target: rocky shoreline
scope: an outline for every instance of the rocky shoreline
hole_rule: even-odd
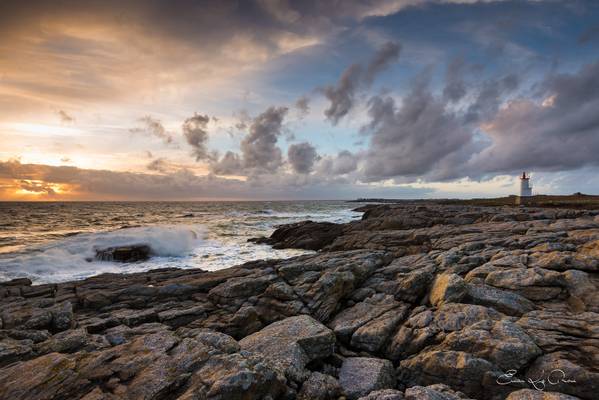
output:
[[[282,260],[257,261],[214,272],[185,269],[164,269],[135,274],[104,274],[81,281],[33,286],[26,278],[0,283],[0,399],[360,399],[364,400],[543,399],[597,399],[599,381],[599,211],[526,208],[503,208],[405,203],[362,207],[363,219],[342,225],[307,222],[282,227],[269,238],[256,239],[279,248],[294,247],[318,251],[313,254]]]

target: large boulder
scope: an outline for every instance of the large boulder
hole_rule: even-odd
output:
[[[364,300],[351,307],[345,309],[335,316],[329,325],[340,339],[349,343],[354,333],[361,327],[388,312],[401,306],[401,303],[397,302],[393,296],[378,294]],[[403,313],[398,310],[395,314],[401,315]]]
[[[558,272],[541,268],[536,267],[532,268],[522,268],[502,269],[493,271],[488,274],[485,279],[485,284],[504,289],[514,290],[519,294],[531,300],[548,300],[557,297],[562,291],[565,284],[563,276]]]
[[[298,382],[302,382],[308,377],[309,373],[306,369],[306,365],[312,361],[328,357],[333,354],[335,343],[335,334],[325,326],[311,317],[306,315],[301,316],[290,317],[272,324],[255,333],[244,338],[239,342],[242,349],[265,358],[282,370],[289,379]]]
[[[451,388],[443,384],[435,384],[426,387],[416,386],[406,389],[405,394],[405,400],[469,400],[467,396],[460,392],[452,390]]]
[[[339,381],[348,399],[353,400],[364,396],[373,391],[383,389],[390,389],[396,386],[395,374],[392,363],[388,360],[376,358],[358,357],[351,357],[344,360],[339,373]]]
[[[591,362],[591,366],[586,366],[581,362],[577,360],[571,361],[572,355],[566,352],[562,353],[558,352],[544,355],[536,359],[526,371],[525,375],[527,379],[533,381],[537,386],[545,390],[558,392],[581,398],[587,400],[596,399],[599,391],[599,374],[596,370],[596,365],[597,356],[595,347],[588,356],[587,359]]]
[[[404,395],[401,391],[394,389],[382,389],[380,390],[372,391],[367,395],[359,398],[358,400],[404,400]]]
[[[521,327],[512,322],[505,320],[494,321],[486,320],[481,321],[462,330],[453,332],[448,335],[440,346],[440,348],[457,351],[464,351],[492,362],[504,370],[518,370],[543,353]]]
[[[277,249],[292,248],[311,250],[319,250],[333,242],[338,236],[342,234],[343,229],[343,225],[327,222],[302,221],[297,223],[282,225],[275,230],[269,238],[260,238],[250,239],[252,242],[272,245],[272,247]]]
[[[427,346],[439,343],[449,334],[461,330],[482,320],[500,320],[503,315],[493,309],[477,305],[454,303],[447,303],[434,311],[420,307],[412,311],[412,315],[403,323],[394,335],[390,337],[385,349],[387,356],[394,361],[398,361],[419,352]]]
[[[336,400],[341,395],[342,391],[341,387],[336,379],[331,376],[317,372],[313,372],[307,380],[303,384],[298,394],[297,400]]]
[[[580,400],[579,398],[561,393],[555,392],[546,392],[538,390],[530,389],[522,389],[511,393],[505,400]]]
[[[535,306],[533,302],[513,292],[498,289],[488,285],[477,285],[469,284],[467,288],[467,295],[464,301],[493,308],[498,311],[513,316],[519,316],[535,309]]]
[[[491,362],[464,351],[452,351],[432,350],[422,352],[401,362],[398,370],[399,380],[409,386],[424,386],[444,382],[452,388],[459,390],[472,397],[493,400],[502,400],[508,393],[516,388],[522,388],[522,384],[514,386],[507,385],[499,386],[496,381],[503,375],[503,371]]]
[[[467,285],[461,277],[455,274],[440,274],[435,279],[429,295],[429,300],[432,305],[439,306],[446,303],[450,303],[454,302],[459,303],[462,298],[467,294]]]

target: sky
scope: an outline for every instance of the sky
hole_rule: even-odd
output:
[[[219,200],[350,199],[360,197],[413,198],[458,198],[503,196],[517,193],[518,176],[525,170],[531,174],[534,194],[599,193],[599,2],[592,0],[342,0],[319,1],[268,0],[210,1],[178,0],[89,0],[26,1],[4,0],[0,2],[0,200]]]

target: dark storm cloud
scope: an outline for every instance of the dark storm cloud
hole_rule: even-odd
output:
[[[471,123],[485,121],[493,117],[498,110],[501,104],[505,100],[505,96],[513,92],[519,85],[519,78],[514,74],[510,74],[498,79],[491,79],[487,80],[481,84],[476,99],[470,104],[465,117],[465,123]]]
[[[54,105],[111,102],[136,95],[163,85],[183,82],[192,84],[209,83],[216,77],[234,75],[247,66],[265,62],[273,57],[313,43],[338,28],[331,20],[332,16],[323,15],[317,5],[290,4],[258,1],[144,0],[119,1],[115,0],[63,0],[56,2],[40,0],[23,1],[3,0],[0,4],[0,49],[11,57],[0,57],[0,70],[7,75],[2,77],[3,85],[10,95],[0,94],[0,103],[17,98],[20,108],[34,108],[40,102]],[[298,17],[284,20],[279,17],[287,13]],[[271,12],[274,4],[282,12]]]
[[[292,144],[288,149],[288,159],[293,169],[297,173],[310,173],[313,167],[315,162],[318,158],[318,155],[314,146],[306,142],[302,142],[304,143]]]
[[[401,47],[397,42],[387,42],[380,48],[369,63],[366,68],[364,79],[367,84],[371,84],[377,75],[386,69],[391,63],[396,61],[399,58]]]
[[[351,173],[357,169],[359,157],[356,155],[346,150],[345,150],[338,153],[336,157],[333,161],[332,173],[336,175],[341,175]]]
[[[170,144],[173,142],[173,138],[171,134],[166,130],[160,120],[154,118],[148,115],[137,120],[142,125],[139,127],[133,128],[129,130],[131,133],[138,134],[144,134],[155,137],[159,138],[166,144]]]
[[[367,15],[385,15],[389,13],[388,0],[369,1],[355,0],[339,2],[303,1],[289,1],[182,0],[174,2],[169,0],[130,0],[125,2],[117,0],[93,0],[89,1],[67,0],[52,2],[41,0],[20,1],[16,0],[3,0],[0,4],[0,41],[13,39],[15,34],[26,32],[32,35],[48,33],[47,29],[57,24],[83,24],[89,26],[111,27],[114,34],[124,30],[127,34],[155,40],[166,40],[203,50],[216,56],[222,52],[222,47],[242,37],[269,51],[283,50],[281,38],[290,38],[289,34],[301,37],[335,31],[343,22],[359,20]],[[65,43],[58,49],[75,53],[79,48],[77,43]],[[402,7],[397,7],[390,11],[397,11]]]
[[[593,41],[599,40],[599,25],[595,25],[588,28],[579,36],[578,41],[579,44],[587,44]]]
[[[491,120],[485,130],[492,140],[492,145],[476,156],[475,165],[478,169],[489,172],[509,172],[533,168],[549,170],[559,170],[576,168],[588,165],[599,165],[599,111],[599,61],[585,66],[575,73],[554,75],[547,78],[539,85],[544,89],[540,99],[520,99],[512,101]]]
[[[328,86],[323,89],[324,94],[330,103],[329,107],[324,111],[325,116],[332,122],[333,126],[350,111],[354,104],[354,99],[362,74],[362,70],[361,66],[354,64],[347,68],[342,74],[339,80],[335,86]]]
[[[336,176],[349,174],[357,170],[360,157],[346,150],[344,150],[339,152],[336,156],[323,156],[318,163],[317,169],[318,173],[324,176]]]
[[[278,24],[276,20],[263,11],[262,6],[257,2],[214,1],[183,0],[176,2],[165,0],[148,1],[142,0],[133,0],[125,2],[115,0],[91,1],[63,0],[57,4],[41,0],[28,1],[26,5],[19,1],[6,0],[0,3],[1,26],[8,31],[26,23],[34,24],[42,19],[51,20],[63,20],[67,18],[79,18],[87,22],[101,22],[123,27],[127,25],[152,31],[159,36],[167,36],[184,40],[199,40],[203,45],[210,44],[215,45],[214,41],[229,39],[233,37],[239,32],[250,27],[263,28],[257,32],[251,32],[252,35],[258,35],[268,40],[268,31],[276,29]],[[227,25],[223,25],[223,21],[230,21]]]
[[[443,90],[443,94],[445,98],[452,102],[456,102],[460,100],[465,96],[467,91],[465,82],[463,78],[465,63],[463,58],[455,56],[447,66],[445,78],[445,86]]]
[[[303,119],[304,118],[308,115],[310,110],[309,103],[309,98],[306,96],[300,96],[295,103],[295,108],[296,108],[299,119]]]
[[[157,158],[147,164],[146,168],[151,171],[163,172],[163,173],[167,171],[168,169],[168,163],[166,159],[162,158]]]
[[[400,176],[420,176],[435,170],[443,159],[449,156],[471,141],[472,133],[464,127],[458,116],[447,110],[444,102],[433,96],[428,87],[428,76],[422,74],[416,81],[412,89],[403,100],[401,106],[397,106],[393,98],[376,96],[369,101],[369,114],[371,121],[367,128],[371,135],[365,166],[363,173],[366,180],[373,181]]]
[[[83,169],[75,167],[62,166],[58,167],[38,164],[22,164],[18,161],[13,160],[4,162],[0,161],[0,178],[24,181],[30,181],[34,180],[40,182],[26,187],[33,190],[52,189],[49,185],[56,184],[67,185],[79,192],[96,196],[110,196],[114,198],[167,198],[174,199],[181,198],[222,197],[238,195],[247,189],[237,181],[216,178],[212,176],[198,176],[185,169],[180,169],[175,172],[164,174],[148,174],[102,170]]]
[[[226,174],[238,175],[242,174],[247,175],[254,173],[275,173],[283,163],[283,159],[281,150],[277,145],[278,139],[282,135],[284,118],[288,112],[288,108],[284,107],[270,107],[256,117],[245,122],[243,128],[247,128],[249,123],[249,132],[240,142],[241,155],[235,152],[229,151],[219,160],[214,160],[211,164],[211,171],[220,175],[228,175]]]
[[[243,164],[245,168],[264,170],[272,172],[276,170],[282,163],[282,154],[280,149],[277,145],[278,138],[281,137],[283,121],[288,111],[287,107],[270,107],[265,111],[253,120],[250,126],[248,135],[241,142],[241,151],[243,158]]]
[[[203,115],[195,113],[192,117],[186,119],[182,126],[183,134],[187,142],[192,148],[192,154],[197,161],[213,159],[213,155],[208,152],[207,145],[208,138],[207,125],[210,121],[210,117],[207,115]]]
[[[381,47],[365,67],[360,64],[353,64],[344,71],[336,85],[327,86],[322,89],[323,93],[330,103],[329,107],[323,112],[329,121],[334,125],[338,123],[340,119],[347,115],[354,105],[357,93],[361,88],[368,87],[379,73],[383,71],[392,62],[398,59],[400,51],[400,45],[393,42],[388,42]]]
[[[180,169],[174,172],[163,174],[143,174],[137,173],[82,169],[74,167],[59,167],[35,164],[22,164],[17,160],[0,161],[0,179],[14,180],[8,184],[3,183],[0,189],[8,191],[23,187],[39,193],[51,193],[51,184],[66,185],[79,194],[79,198],[140,199],[200,199],[204,198],[257,199],[279,199],[354,198],[360,196],[374,197],[397,196],[417,198],[431,191],[430,189],[419,189],[407,187],[399,188],[355,187],[350,185],[328,181],[298,180],[299,175],[285,177],[268,175],[261,179],[252,178],[246,181],[220,178],[210,175],[199,176],[186,169]],[[38,180],[34,183],[25,181]],[[56,192],[56,196],[64,194]]]
[[[44,193],[51,196],[57,194],[52,186],[44,182],[34,182],[26,180],[22,180],[19,185],[20,189],[27,190],[25,191],[36,193]]]
[[[211,170],[214,174],[221,175],[232,175],[241,174],[243,166],[240,158],[238,154],[231,151],[227,151],[223,157],[219,160],[211,164]]]

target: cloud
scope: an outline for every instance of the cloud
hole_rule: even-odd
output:
[[[253,119],[244,113],[245,117],[242,128],[250,130],[242,139],[240,145],[241,154],[228,150],[220,160],[216,156],[211,160],[210,167],[212,172],[219,175],[250,175],[254,174],[275,173],[283,163],[282,150],[276,145],[283,132],[283,123],[288,111],[288,107],[270,107]]]
[[[437,97],[429,90],[429,76],[421,75],[399,106],[393,97],[375,96],[370,100],[368,112],[371,121],[363,130],[370,138],[360,173],[365,182],[392,178],[399,182],[410,182],[417,178],[432,182],[468,177],[477,179],[503,174],[513,174],[522,170],[545,171],[560,171],[599,166],[599,113],[599,61],[587,65],[572,73],[553,74],[532,85],[536,93],[535,97],[513,97],[522,80],[513,74],[483,81],[470,104],[462,112],[448,106],[458,97],[444,92],[442,97]]]
[[[328,108],[324,112],[325,116],[334,126],[338,123],[340,119],[347,115],[354,106],[356,94],[361,88],[370,86],[377,75],[385,69],[392,62],[398,59],[400,51],[400,46],[398,43],[388,42],[379,49],[365,67],[359,64],[352,64],[343,72],[337,84],[324,87],[322,91],[330,103]]]
[[[313,167],[315,162],[318,158],[318,155],[314,146],[306,142],[302,142],[304,143],[292,144],[288,149],[288,159],[294,171],[297,173],[303,174],[310,173]]]
[[[349,174],[357,170],[360,156],[345,150],[339,152],[336,156],[322,156],[318,163],[317,170],[320,175],[329,176],[336,176]]]
[[[61,123],[65,124],[69,124],[74,122],[75,121],[74,117],[73,117],[63,110],[58,110],[57,113],[60,119]]]
[[[356,155],[346,150],[345,150],[338,153],[336,157],[333,161],[332,173],[336,175],[341,175],[351,173],[357,169],[359,157]]]
[[[206,144],[207,144],[208,138],[207,125],[211,118],[207,115],[203,115],[195,113],[192,117],[186,119],[182,125],[183,134],[187,142],[192,148],[192,155],[195,157],[196,161],[209,160],[213,159],[214,155],[208,152]]]
[[[392,97],[374,96],[369,102],[368,114],[371,120],[365,130],[370,133],[370,141],[365,160],[365,166],[363,171],[364,179],[368,181],[375,181],[400,176],[420,176],[435,170],[441,161],[459,150],[471,141],[473,135],[463,124],[458,116],[447,110],[444,102],[433,96],[428,87],[429,77],[427,74],[420,76],[415,82],[411,90],[398,107]]]
[[[364,79],[367,84],[371,84],[377,75],[386,69],[391,63],[396,61],[399,57],[401,48],[400,44],[395,42],[387,42],[380,48],[369,63],[366,69]]]
[[[59,167],[39,164],[22,164],[17,160],[0,161],[0,182],[5,181],[0,188],[0,196],[7,199],[14,198],[14,192],[24,187],[61,199],[157,200],[230,199],[328,199],[333,198],[346,199],[360,197],[408,197],[417,198],[431,192],[431,189],[404,187],[380,187],[365,185],[348,185],[346,181],[323,180],[319,177],[308,175],[264,175],[245,180],[219,178],[213,175],[196,175],[185,168],[163,174],[149,174],[113,171],[84,169],[63,166]],[[51,195],[52,187],[61,186],[64,190]],[[21,181],[35,181],[33,184]]]
[[[454,57],[447,66],[445,78],[445,86],[443,90],[443,94],[446,99],[452,102],[456,102],[460,100],[465,96],[467,91],[463,76],[465,65],[464,59],[460,57]]]
[[[0,1],[0,48],[12,57],[0,57],[3,88],[0,99],[17,99],[25,107],[36,108],[41,104],[62,107],[72,104],[84,105],[111,104],[116,100],[135,98],[144,102],[158,94],[162,97],[174,88],[192,90],[200,86],[204,92],[222,90],[223,81],[229,82],[247,73],[249,69],[277,56],[320,43],[320,39],[335,29],[335,25],[315,7],[289,6],[299,17],[283,24],[278,17],[267,11],[268,2],[204,1],[185,0],[174,3],[167,0],[144,1],[136,0],[124,2],[115,0],[93,1],[64,0],[53,4],[44,1],[34,0],[27,3],[11,0]]]
[[[310,110],[309,103],[309,98],[306,96],[300,96],[295,103],[295,107],[297,111],[298,116],[299,120],[304,118],[308,115]]]
[[[154,118],[149,115],[143,117],[138,119],[138,122],[143,126],[132,128],[129,131],[134,134],[143,134],[161,139],[165,144],[171,144],[173,141],[173,136],[168,132],[166,130],[160,120]]]
[[[43,193],[50,196],[54,196],[56,193],[55,189],[50,185],[44,182],[25,180],[20,180],[19,188],[28,192],[37,193]]]
[[[506,95],[514,91],[519,85],[519,79],[517,75],[513,74],[509,74],[498,79],[490,79],[483,82],[475,100],[468,108],[465,118],[466,123],[478,122],[487,120],[495,115]]]
[[[278,139],[282,132],[282,127],[283,121],[288,111],[287,107],[270,107],[265,111],[253,120],[250,126],[248,135],[241,142],[241,150],[244,168],[255,169],[273,172],[282,164],[282,156],[281,151],[277,144]]]
[[[599,164],[599,112],[599,61],[583,67],[575,73],[548,76],[539,86],[543,88],[539,99],[520,98],[512,101],[500,110],[483,128],[492,140],[492,144],[478,155],[474,161],[475,168],[488,172],[511,172],[526,169],[561,170]]]
[[[162,174],[149,174],[102,170],[83,169],[75,167],[62,166],[58,167],[38,164],[23,164],[15,160],[0,162],[0,179],[12,179],[18,182],[25,181],[43,182],[44,183],[28,186],[26,190],[41,190],[45,188],[51,188],[55,185],[61,185],[67,189],[62,195],[80,196],[84,198],[145,199],[173,199],[235,197],[242,194],[245,190],[243,183],[233,180],[221,179],[210,176],[198,176],[185,169],[179,169],[173,172]]]
[[[599,38],[599,25],[595,25],[590,27],[583,31],[583,33],[579,36],[578,41],[579,44],[587,44]]]
[[[335,86],[328,86],[323,89],[323,93],[330,103],[329,107],[324,112],[326,118],[330,120],[333,125],[337,124],[341,118],[348,114],[354,104],[355,91],[357,91],[359,80],[362,75],[362,70],[360,66],[356,64],[353,64],[344,71],[339,80]]]
[[[166,159],[164,158],[157,158],[147,164],[146,168],[151,171],[155,171],[164,173],[168,171],[168,163]]]
[[[242,161],[237,153],[231,151],[227,151],[221,159],[214,162],[210,165],[211,170],[214,174],[221,175],[233,175],[241,173],[243,168]]]

